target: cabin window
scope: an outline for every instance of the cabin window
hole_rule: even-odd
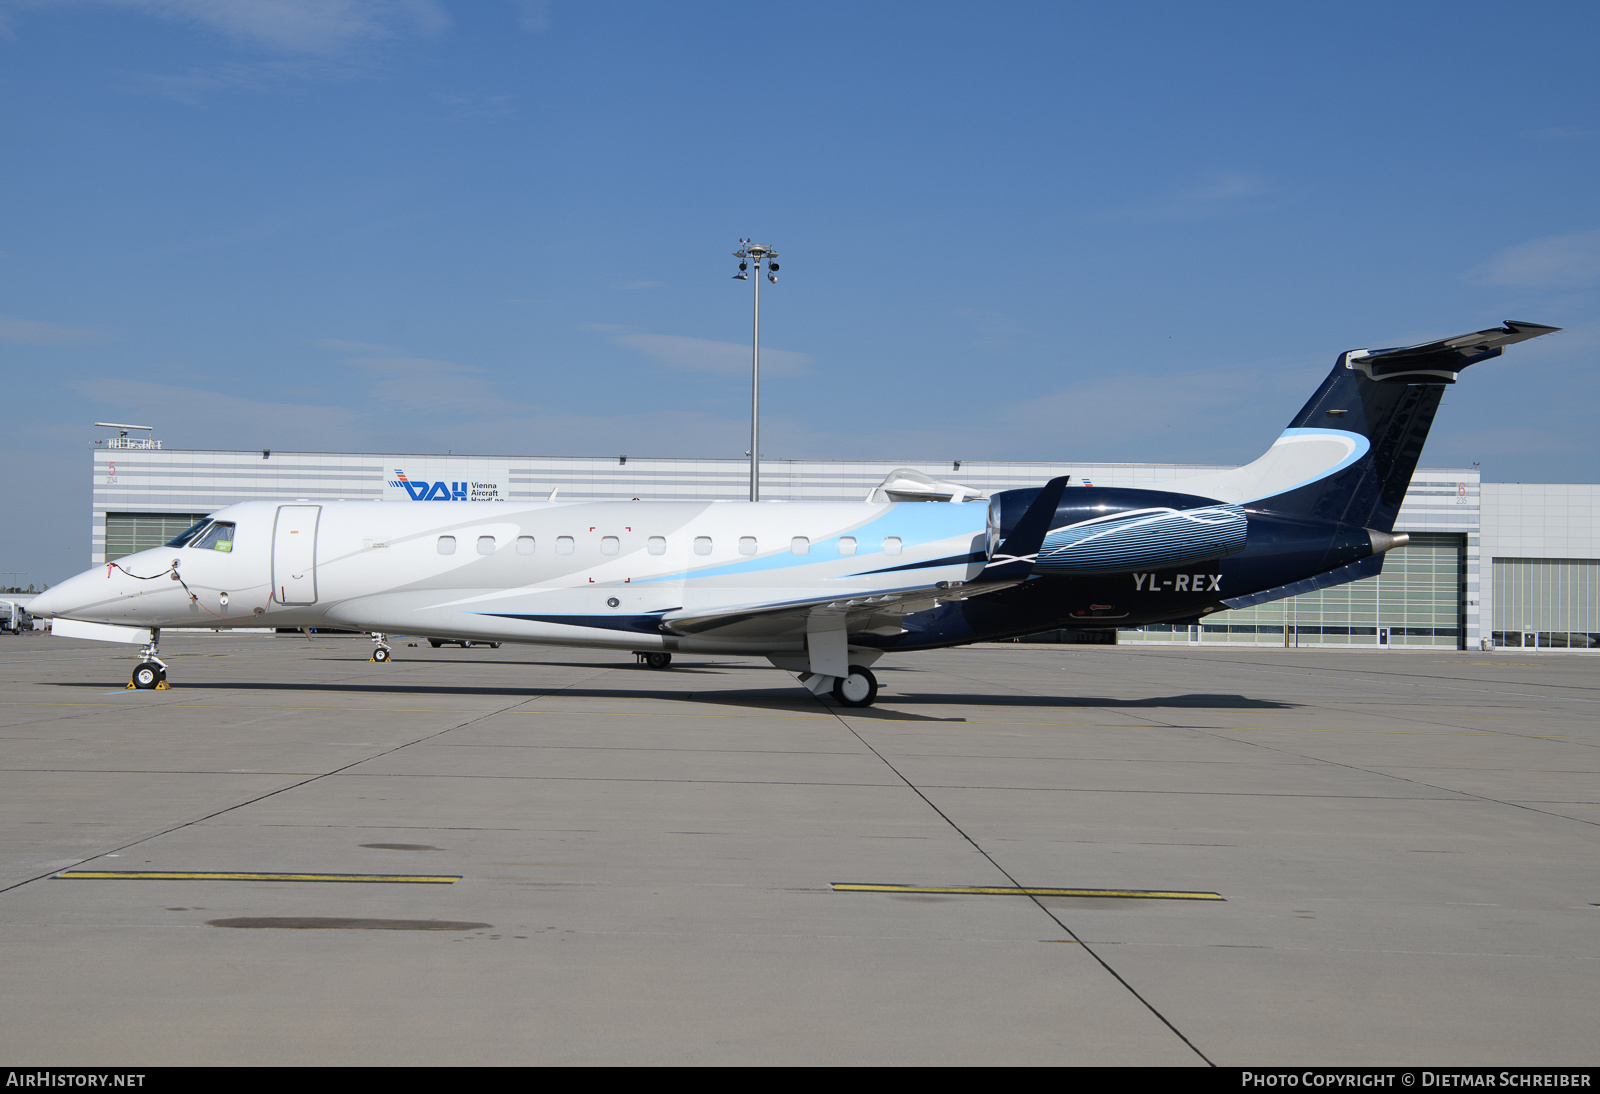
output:
[[[884,553],[888,555],[897,555],[901,554],[902,548],[902,540],[898,537],[886,537],[884,541]]]
[[[712,550],[712,541],[710,537],[702,536],[695,538],[693,546],[694,552],[698,555],[709,555]]]
[[[519,555],[532,555],[535,551],[535,538],[531,536],[518,536],[516,543],[516,550]]]
[[[743,555],[752,556],[757,553],[757,541],[755,537],[749,536],[739,538],[738,547],[739,553]]]
[[[456,541],[454,536],[439,536],[437,542],[437,550],[440,555],[454,555],[456,548]]]
[[[648,538],[648,553],[652,555],[664,555],[666,552],[666,541],[664,537],[658,536],[653,536]]]
[[[604,536],[601,541],[601,552],[605,555],[616,555],[619,551],[619,538],[615,536]]]
[[[491,555],[495,552],[496,544],[495,537],[491,536],[480,536],[477,540],[477,553],[481,555]]]
[[[807,555],[809,551],[810,542],[808,537],[798,536],[791,539],[791,552],[795,555]]]
[[[855,554],[857,549],[857,540],[853,537],[840,537],[839,544],[839,554],[846,556],[850,556]]]
[[[559,555],[570,555],[574,553],[574,539],[570,536],[562,536],[557,538],[556,545],[556,553]]]
[[[200,536],[191,542],[188,546],[199,549],[209,549],[224,552],[232,551],[235,526],[232,522],[215,522]]]

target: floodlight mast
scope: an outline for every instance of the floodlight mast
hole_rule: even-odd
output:
[[[769,247],[740,238],[741,247],[733,256],[740,259],[739,272],[734,275],[734,279],[754,281],[754,306],[752,362],[752,392],[749,501],[759,501],[759,313],[760,283],[764,272],[769,282],[775,283],[779,265],[773,260],[779,253]],[[755,267],[753,279],[748,276],[748,267],[752,259]]]

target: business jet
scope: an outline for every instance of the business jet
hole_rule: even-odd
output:
[[[162,627],[340,627],[370,632],[378,663],[392,659],[387,636],[402,633],[446,640],[551,644],[635,651],[653,667],[666,668],[675,653],[764,656],[815,692],[852,708],[873,704],[879,687],[870,667],[884,655],[955,646],[1061,628],[1095,629],[1179,622],[1377,575],[1387,551],[1406,545],[1394,522],[1445,389],[1465,367],[1560,328],[1510,321],[1503,326],[1409,347],[1347,351],[1267,453],[1245,466],[1184,479],[1182,492],[1071,485],[1065,476],[1036,487],[998,492],[984,504],[892,499],[943,495],[914,483],[855,503],[625,501],[512,503],[440,500],[438,504],[245,502],[223,508],[167,543],[73,577],[34,599],[30,612],[54,619],[54,634],[143,643],[130,688],[165,688],[168,670],[157,649]]]

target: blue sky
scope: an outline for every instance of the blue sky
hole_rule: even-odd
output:
[[[739,457],[747,447],[749,284],[731,281],[737,238],[752,235],[783,252],[781,282],[763,294],[763,450],[768,457],[1245,462],[1267,446],[1343,349],[1404,344],[1521,318],[1568,328],[1468,372],[1447,398],[1423,464],[1480,464],[1493,481],[1597,481],[1600,426],[1600,134],[1596,4],[666,4],[492,0],[0,0],[0,358],[12,412],[0,443],[14,514],[0,533],[0,568],[53,582],[87,564],[92,421],[147,422],[169,447]]]

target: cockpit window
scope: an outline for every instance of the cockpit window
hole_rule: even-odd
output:
[[[211,518],[207,517],[197,522],[175,538],[167,542],[164,546],[173,547],[181,547],[186,545],[207,526],[211,523]]]
[[[190,543],[191,547],[198,549],[207,549],[225,552],[232,552],[235,525],[231,522],[219,522],[213,523],[199,536]]]

